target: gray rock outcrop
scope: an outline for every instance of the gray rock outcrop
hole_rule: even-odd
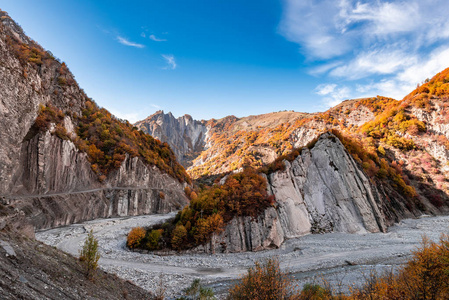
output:
[[[9,193],[1,196],[17,209],[27,212],[28,217],[35,229],[40,229],[66,225],[91,219],[115,216],[125,216],[145,214],[165,213],[182,208],[188,201],[184,193],[182,184],[153,166],[146,165],[137,157],[131,158],[127,156],[117,171],[111,173],[103,183],[99,182],[97,176],[92,170],[86,154],[78,150],[70,140],[64,140],[47,132],[39,133],[28,141],[23,142],[20,164],[14,178],[14,189]]]
[[[69,137],[73,139],[77,138],[75,129],[76,121],[75,115],[80,116],[88,98],[84,92],[76,83],[73,76],[64,64],[56,60],[25,35],[20,27],[0,10],[0,203],[15,213],[7,215],[0,215],[0,226],[21,230],[31,236],[30,227],[22,224],[28,222],[37,229],[53,227],[103,217],[163,213],[179,209],[188,203],[183,184],[153,166],[144,163],[140,158],[127,156],[118,169],[112,172],[102,181],[93,171],[86,153],[82,151],[69,139],[62,139],[53,134],[54,124],[47,131],[37,130],[33,125],[41,107],[50,105],[66,114],[62,122]],[[22,52],[25,47],[33,48],[40,53],[42,61],[34,63]]]
[[[329,132],[321,135],[313,148],[303,150],[299,156],[291,162],[285,161],[285,170],[272,173],[268,175],[268,188],[270,193],[275,196],[275,208],[269,208],[260,216],[254,220],[250,217],[242,217],[234,218],[221,233],[213,237],[209,244],[198,247],[197,251],[214,252],[227,252],[256,251],[280,246],[285,239],[299,237],[311,233],[334,232],[361,233],[385,231],[386,225],[385,218],[379,208],[377,190],[370,182],[367,176],[357,164],[338,139]]]
[[[163,111],[159,111],[144,120],[138,122],[134,125],[140,129],[161,141],[168,143],[173,150],[179,162],[185,166],[190,166],[193,159],[195,159],[204,149],[206,145],[206,136],[208,129],[205,123],[200,121],[195,120],[189,115],[185,115],[176,119],[170,112],[165,115]]]

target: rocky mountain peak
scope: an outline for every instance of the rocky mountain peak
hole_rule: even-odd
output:
[[[193,119],[190,115],[185,115],[177,118],[176,119],[170,111],[166,114],[161,110],[155,113],[144,120],[135,123],[135,126],[161,141],[169,144],[175,153],[180,163],[187,167],[191,165],[192,161],[196,156],[195,155],[203,150],[206,144],[206,137],[207,127],[205,123]]]
[[[20,26],[9,16],[7,12],[0,10],[0,20],[2,24],[4,29],[8,30],[10,34],[16,38],[19,42],[27,44],[31,44],[32,40],[26,35],[21,26]]]

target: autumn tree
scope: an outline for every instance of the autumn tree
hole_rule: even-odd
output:
[[[85,273],[87,278],[92,279],[95,271],[98,267],[98,260],[100,259],[100,255],[98,251],[98,241],[93,234],[93,230],[91,230],[88,235],[86,239],[82,249],[80,252],[79,259],[83,264],[85,268]]]
[[[177,250],[181,249],[181,248],[187,237],[187,232],[186,228],[182,225],[177,225],[173,232],[172,242],[171,240],[172,246],[173,248]]]
[[[140,246],[141,242],[145,237],[146,233],[145,229],[141,227],[134,227],[129,233],[127,239],[127,246],[132,249],[137,247]]]
[[[159,249],[159,243],[164,230],[160,229],[158,230],[151,230],[147,235],[147,240],[146,247],[150,250],[155,250]]]

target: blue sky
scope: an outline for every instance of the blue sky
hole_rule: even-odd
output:
[[[382,95],[401,99],[422,81],[449,66],[449,5],[443,0],[378,1],[326,0],[248,0],[244,1],[228,0],[100,1],[0,0],[0,8],[8,12],[24,29],[27,34],[68,64],[81,87],[99,104],[115,114],[132,122],[142,119],[160,109],[178,116],[189,114],[198,119],[220,118],[231,114],[239,117],[282,110],[291,110],[308,112],[321,111],[348,98]]]

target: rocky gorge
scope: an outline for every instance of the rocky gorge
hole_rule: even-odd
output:
[[[394,221],[383,213],[382,205],[383,197],[351,156],[337,137],[329,133],[320,136],[315,145],[310,149],[304,149],[298,157],[291,162],[284,160],[285,170],[273,172],[267,176],[269,193],[275,196],[275,206],[267,209],[256,219],[249,217],[236,217],[227,225],[223,231],[212,238],[210,243],[198,247],[193,251],[206,252],[232,252],[255,251],[280,247],[285,240],[302,236],[312,233],[336,232],[361,234],[371,232],[385,232]],[[420,211],[410,211],[403,207],[401,213],[403,217],[419,215]]]
[[[1,217],[9,219],[0,221],[1,229],[6,226],[18,229],[22,228],[32,236],[32,228],[39,229],[65,225],[101,217],[164,213],[182,208],[188,201],[184,193],[184,184],[153,165],[148,165],[142,158],[135,155],[126,154],[118,167],[102,179],[94,172],[92,159],[74,141],[78,139],[77,132],[78,121],[74,116],[83,114],[88,99],[84,92],[76,83],[73,76],[64,64],[56,60],[50,52],[45,52],[40,46],[25,35],[23,31],[5,12],[1,12],[0,39],[0,79],[0,141],[0,204],[14,208],[18,215],[26,217],[16,219],[11,216]],[[48,129],[38,130],[35,125],[35,121],[43,107],[50,106],[66,113],[61,124],[51,123]],[[54,133],[59,130],[68,135],[62,137]]]
[[[97,222],[108,227],[101,239],[107,240],[117,221],[120,233],[111,237],[112,249],[103,249],[105,269],[121,274],[136,281],[136,276],[152,266],[118,259],[109,255],[121,255],[144,261],[155,258],[155,254],[146,252],[146,258],[126,250],[124,237],[134,225],[150,226],[174,216],[155,216],[159,214],[180,211],[196,198],[191,194],[209,189],[204,182],[220,185],[230,176],[248,168],[256,170],[266,183],[266,191],[273,203],[256,216],[238,214],[213,233],[206,243],[181,252],[182,269],[177,266],[167,271],[182,281],[205,272],[217,275],[212,266],[229,253],[246,258],[245,267],[252,265],[255,259],[278,252],[294,260],[304,253],[312,257],[299,243],[312,240],[311,234],[319,233],[330,239],[336,236],[363,240],[370,234],[378,237],[403,219],[449,214],[449,166],[449,126],[447,96],[418,89],[401,101],[383,97],[349,100],[323,113],[310,114],[287,111],[240,118],[229,116],[219,120],[198,121],[187,115],[177,118],[161,111],[134,125],[113,116],[105,109],[97,106],[78,85],[67,66],[24,34],[23,30],[4,12],[0,11],[0,237],[4,276],[0,280],[0,289],[7,286],[12,298],[20,293],[8,287],[29,267],[45,271],[37,277],[24,279],[33,283],[50,276],[59,295],[81,292],[66,287],[70,284],[41,265],[32,263],[33,254],[54,266],[59,259],[71,267],[60,272],[77,273],[79,268],[72,258],[43,246],[34,240],[36,230],[40,239],[55,246],[61,246],[51,235],[67,234],[62,226],[83,223],[69,227],[77,237],[64,249],[75,255],[88,228],[95,228]],[[216,253],[220,259],[210,261],[207,270],[200,269],[205,257],[202,253]],[[244,270],[230,261],[228,265],[235,270],[224,272],[233,279]],[[446,230],[447,218],[437,218],[429,224],[438,224],[440,232]],[[192,271],[183,255],[196,263],[198,268]],[[12,249],[17,252],[22,265],[10,257]],[[120,281],[120,293],[133,286]],[[158,270],[164,270],[163,258],[158,257]],[[31,287],[22,296],[35,295]],[[133,271],[124,268],[122,264],[135,266]],[[198,180],[196,185],[191,183],[189,175]],[[137,289],[136,298],[146,292]],[[218,210],[211,209],[212,214],[218,215]],[[172,264],[175,257],[166,259]],[[188,168],[189,176],[181,165]],[[36,295],[49,293],[42,290]],[[324,239],[319,246],[327,244]]]

